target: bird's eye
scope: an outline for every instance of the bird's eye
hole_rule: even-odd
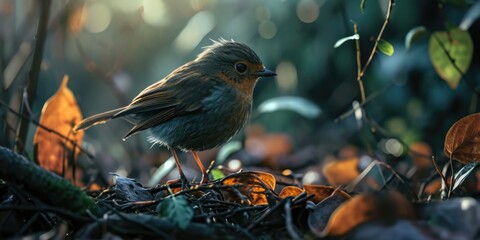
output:
[[[247,69],[247,68],[246,64],[242,63],[238,63],[235,65],[235,69],[240,73],[242,73],[246,71]]]

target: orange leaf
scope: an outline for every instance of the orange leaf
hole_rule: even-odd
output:
[[[438,193],[442,187],[442,179],[440,178],[434,180],[428,184],[427,185],[424,190],[424,193],[430,195],[432,195]]]
[[[42,128],[38,127],[34,136],[34,144],[37,150],[36,155],[40,165],[44,168],[59,174],[63,174],[63,169],[67,169],[68,165],[67,156],[72,153],[75,160],[80,152],[78,147],[81,143],[83,136],[83,131],[74,133],[72,130],[75,125],[82,120],[82,115],[73,94],[67,86],[69,76],[65,75],[61,85],[55,94],[44,104],[40,120],[40,124],[61,134],[74,142],[76,146],[69,141],[54,134]]]
[[[359,161],[358,157],[353,157],[348,159],[335,161],[330,162],[325,165],[323,169],[323,172],[327,180],[331,185],[336,186],[347,184],[354,180],[360,173],[358,169],[358,165]]]
[[[275,177],[269,173],[261,172],[243,172],[230,175],[224,178],[221,183],[226,186],[237,185],[241,185],[235,188],[239,191],[228,190],[222,191],[226,200],[228,201],[235,202],[246,203],[254,205],[261,205],[268,204],[267,193],[274,190],[276,183]]]
[[[417,168],[418,169],[427,169],[431,167],[432,165],[432,161],[431,157],[432,155],[432,151],[429,145],[425,143],[421,142],[414,142],[416,143],[412,143],[409,147],[410,151],[409,151],[412,157],[414,164]]]
[[[412,205],[403,195],[397,192],[376,192],[378,193],[373,193],[358,195],[347,201],[335,210],[331,216],[325,229],[321,235],[324,236],[339,236],[345,234],[357,226],[368,221],[379,220],[387,223],[391,223],[397,219],[400,218],[414,219],[416,214]]]
[[[88,187],[88,191],[92,191],[91,192],[95,191],[99,191],[103,189],[102,186],[98,185],[100,184],[94,183],[92,184]]]
[[[290,196],[296,197],[297,196],[303,192],[303,190],[298,187],[294,186],[288,186],[284,188],[283,188],[280,193],[279,196],[283,199]]]
[[[445,139],[444,150],[447,155],[456,160],[464,164],[480,161],[480,113],[476,113],[465,117],[457,121],[449,130],[446,135]]]
[[[310,194],[314,194],[315,195],[313,199],[312,198],[312,202],[317,203],[321,202],[322,201],[333,194],[336,189],[336,188],[331,186],[317,185],[311,185],[305,184],[304,187],[305,191],[310,195]],[[342,190],[338,189],[339,193],[344,197],[350,200],[351,196]]]

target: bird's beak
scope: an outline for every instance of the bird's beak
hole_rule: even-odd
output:
[[[263,70],[259,71],[258,71],[254,74],[259,77],[270,77],[278,75],[275,72],[265,68]]]

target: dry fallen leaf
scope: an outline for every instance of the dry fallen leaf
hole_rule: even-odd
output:
[[[283,199],[290,196],[295,197],[301,194],[304,191],[300,188],[295,186],[288,186],[284,188],[283,188],[280,193],[279,196]]]
[[[317,203],[318,203],[329,197],[337,190],[338,194],[340,194],[345,198],[349,199],[352,197],[351,196],[342,190],[336,188],[331,186],[319,185],[312,185],[306,184],[305,183],[304,188],[308,195],[313,194],[314,194],[314,196],[311,200],[312,202]]]
[[[452,158],[464,164],[466,164],[480,160],[480,113],[476,113],[465,117],[457,121],[448,131],[445,138],[444,150],[447,155]]]
[[[267,193],[275,189],[276,182],[275,177],[271,174],[263,172],[253,172],[243,172],[230,175],[226,177],[221,181],[222,185],[228,186],[237,185],[242,185],[237,187],[236,186],[237,191],[227,189],[222,191],[226,200],[232,202],[238,202],[243,204],[260,205],[268,204]]]
[[[415,219],[416,215],[415,211],[411,203],[401,194],[397,192],[375,192],[377,193],[372,193],[357,195],[344,203],[334,211],[330,218],[328,224],[320,236],[340,236],[345,234],[359,225],[368,221],[377,220],[381,221],[387,224],[391,224],[399,218]]]
[[[312,232],[318,236],[320,236],[327,225],[330,218],[333,212],[343,203],[351,198],[348,194],[339,189],[334,189],[330,194],[323,199],[311,209],[310,213],[307,220],[309,228]],[[316,187],[323,187],[321,186],[313,186]]]
[[[40,165],[44,168],[59,174],[64,174],[64,170],[70,166],[66,158],[73,153],[73,159],[76,159],[80,151],[79,147],[83,137],[83,131],[74,133],[72,129],[76,124],[82,120],[82,115],[73,94],[67,86],[69,76],[65,75],[61,85],[55,94],[44,104],[40,120],[40,124],[61,134],[71,140],[75,145],[65,139],[58,136],[40,127],[38,127],[34,136],[34,144],[36,147],[36,157]]]
[[[358,169],[358,165],[359,161],[358,157],[353,157],[348,159],[342,160],[333,161],[326,164],[323,169],[323,172],[327,180],[331,185],[335,186],[344,185],[349,183],[355,179],[360,173]]]

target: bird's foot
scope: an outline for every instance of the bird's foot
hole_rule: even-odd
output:
[[[184,175],[183,175],[179,177],[181,178],[169,180],[165,183],[168,185],[176,186],[174,187],[177,188],[176,185],[178,185],[180,182],[180,190],[190,189],[190,184]]]

